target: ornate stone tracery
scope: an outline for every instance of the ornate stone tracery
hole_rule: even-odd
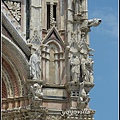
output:
[[[9,10],[18,22],[19,20],[20,22],[21,16],[21,2],[8,1],[4,1],[4,2],[8,8]]]

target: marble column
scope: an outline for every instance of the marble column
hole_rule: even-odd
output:
[[[63,64],[63,57],[62,59],[63,53],[60,53],[60,81],[59,79],[60,83],[59,81],[60,85],[62,82],[62,77],[63,67],[62,62]]]
[[[14,98],[15,108],[19,108],[20,107],[20,103],[19,98]]]
[[[49,54],[47,50],[46,57],[46,82],[49,83]]]
[[[52,26],[51,23],[52,25],[53,17],[53,0],[51,0],[50,5],[50,26]]]
[[[21,12],[22,16],[21,23],[21,27],[24,34],[24,37],[26,37],[26,0],[22,0],[21,3],[22,4],[21,7]]]
[[[67,41],[66,45],[70,45],[71,38],[71,34],[73,31],[73,13],[72,6],[72,2],[73,1],[69,0],[67,2],[68,7],[67,10]],[[67,60],[66,61],[67,65],[66,69],[67,69],[66,73],[67,75],[67,79],[69,82],[70,78],[70,70],[69,72],[70,68],[70,65],[68,57],[69,57],[69,53],[67,54],[66,55]]]
[[[25,103],[24,100],[24,98],[22,97],[18,99],[20,99],[20,107],[23,107]]]
[[[42,26],[43,24],[42,28],[45,29],[47,29],[47,23],[46,25],[47,21],[47,8],[46,10],[47,6],[46,0],[42,0],[42,7],[43,5],[42,10]]]
[[[88,0],[82,0],[82,9],[83,15],[83,19],[88,19],[88,8],[87,3],[88,5]]]
[[[2,109],[5,110],[9,107],[8,106],[7,100],[2,100]]]
[[[46,71],[45,67],[46,69],[45,60],[45,48],[43,48],[42,52],[43,50],[42,55],[42,78],[43,76],[42,80],[45,81],[46,81],[46,76],[45,78]]]
[[[8,109],[13,109],[14,108],[14,104],[13,101],[14,103],[13,98],[9,98],[7,99],[8,103]]]
[[[55,56],[55,84],[59,84],[59,76],[58,63],[58,53],[56,51]]]
[[[39,36],[42,40],[42,16],[41,18],[42,14],[42,4],[41,0],[31,0],[30,11],[31,16],[30,21],[30,39],[33,37],[35,29],[36,30],[38,31],[38,38]]]
[[[28,97],[26,97],[24,98],[25,102],[25,106],[28,106],[29,105],[29,101]]]
[[[61,19],[60,25],[61,25],[60,29],[63,30],[65,29],[65,25],[64,27],[65,23],[65,19],[64,12],[65,5],[64,0],[60,0],[60,7],[61,15],[60,13]]]

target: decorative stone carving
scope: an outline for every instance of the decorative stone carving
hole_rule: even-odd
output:
[[[29,64],[30,70],[30,75],[32,79],[40,79],[40,69],[41,71],[40,66],[40,58],[37,51],[36,52],[36,48],[33,48],[34,53],[30,56]]]
[[[94,86],[94,84],[89,82],[84,81],[84,89],[87,95],[89,93],[90,91]]]
[[[83,54],[89,54],[88,48],[89,50],[88,44],[86,42],[86,35],[84,34],[81,35],[80,48],[80,53]]]
[[[28,79],[27,84],[29,88],[29,90],[32,94],[32,103],[26,107],[27,112],[30,119],[31,120],[45,120],[46,115],[47,111],[47,109],[46,108],[42,106],[42,102],[43,92],[42,91],[43,81],[33,80],[29,80]]]
[[[80,54],[87,54],[93,56],[90,52],[94,52],[94,49],[88,47],[90,46],[87,44],[87,39],[86,41],[87,37],[86,39],[86,33],[85,32],[81,34],[81,39],[80,40],[76,40],[76,36],[75,33],[72,33],[71,37],[71,41],[69,42],[69,46],[66,46],[67,51],[73,54],[79,55],[80,57]]]
[[[61,117],[57,115],[50,115],[46,117],[46,120],[61,120]]]
[[[52,27],[52,24],[51,24],[53,21],[53,1],[51,1],[50,4],[50,27]]]
[[[31,43],[36,45],[37,43],[38,45],[41,44],[41,40],[39,36],[38,38],[38,31],[36,29],[34,32],[34,35],[31,39]]]
[[[45,107],[37,105],[38,106],[30,105],[29,106],[25,106],[27,107],[23,110],[22,108],[21,110],[22,112],[26,112],[27,114],[24,116],[28,116],[26,117],[30,119],[28,120],[45,120],[45,119],[47,115],[46,115],[48,111]]]
[[[72,32],[71,35],[71,39],[68,46],[66,46],[66,50],[69,54],[71,60],[73,58],[70,56],[77,56],[75,55],[79,56],[80,53],[79,52],[81,48],[80,49],[80,45],[79,41],[76,40],[76,36],[77,38],[76,33]]]
[[[46,120],[45,117],[46,119],[46,115],[48,111],[47,110],[45,107],[40,107],[36,109],[34,108],[31,109],[29,106],[29,110],[27,107],[26,109],[27,105],[25,108],[21,108],[17,110],[10,110],[2,111],[2,119],[4,120],[8,119],[6,120],[14,120],[12,119],[16,120],[20,119],[18,120]]]
[[[86,44],[85,34],[82,34],[81,40],[79,44],[76,40],[77,39],[72,38],[71,43],[70,41],[70,46],[66,46],[66,49],[69,54],[70,58],[69,56],[70,66],[70,71],[71,73],[70,74],[73,82],[74,81],[78,82],[83,81],[87,81],[91,82],[89,81],[93,82],[94,78],[93,77],[93,67],[92,69],[94,61],[93,62],[92,58],[88,58],[87,59],[88,55],[93,55],[89,53],[92,51],[95,51],[91,48],[89,48],[87,42]]]
[[[72,41],[77,42],[76,40],[77,34],[74,30],[74,32],[71,31],[71,42],[74,42]]]
[[[94,27],[98,26],[101,22],[102,20],[97,18],[93,18],[95,19],[85,20],[83,21],[81,25],[81,30],[84,31],[89,31],[90,27]]]
[[[4,1],[4,2],[8,8],[9,10],[18,22],[19,20],[20,22],[21,16],[21,3],[20,2],[8,1]]]
[[[92,58],[88,58],[87,62],[86,63],[86,67],[88,74],[89,78],[88,76],[88,81],[92,83],[94,82],[93,72],[94,74],[93,70],[93,66],[94,62]]]
[[[80,43],[79,47],[80,46],[79,48],[80,54],[86,54],[90,56],[92,56],[94,55],[89,52],[94,52],[95,50],[89,47],[88,43],[87,45],[86,34],[85,33],[81,35],[81,39]]]
[[[94,80],[93,75],[93,66],[94,60],[93,62],[92,58],[86,58],[85,54],[84,56],[81,60],[81,67],[82,77],[83,81],[85,81],[93,83]]]
[[[96,18],[88,20],[88,27],[97,27],[102,21],[102,20],[98,18]]]
[[[84,86],[84,82],[81,82],[80,84],[79,95],[77,103],[78,101],[78,108],[82,109],[85,108],[88,103],[90,99],[89,100],[88,96],[85,91]]]
[[[71,70],[72,81],[76,81],[76,82],[80,81],[80,60],[78,56],[74,55],[70,58]]]
[[[93,70],[90,74],[90,82],[93,83],[94,81]]]
[[[33,111],[28,112],[29,118],[31,120],[45,120],[46,116],[46,115],[45,111],[41,111],[37,110],[38,111],[32,112]]]
[[[40,99],[43,95],[42,89],[42,85],[37,84],[39,83],[34,83],[33,87],[31,84],[30,89],[33,95],[33,100],[42,100]]]
[[[55,18],[53,18],[51,23],[51,27],[56,27],[56,23]]]
[[[80,19],[82,16],[82,0],[73,0],[73,4],[74,12],[74,19],[76,20],[80,20]]]
[[[82,0],[73,0],[75,4],[75,11],[76,15],[77,13],[81,13],[82,11]]]

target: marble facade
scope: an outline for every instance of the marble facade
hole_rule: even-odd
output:
[[[92,110],[89,106],[90,97],[89,94],[90,90],[94,87],[94,71],[93,69],[94,61],[92,58],[94,50],[90,47],[89,32],[91,31],[91,27],[97,27],[101,23],[101,19],[97,18],[89,19],[88,16],[88,1],[86,0],[20,0],[13,0],[9,1],[5,0],[2,0],[2,43],[2,119],[5,120],[72,120],[94,120],[95,110]]]

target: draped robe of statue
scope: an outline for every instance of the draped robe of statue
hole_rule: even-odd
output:
[[[94,60],[93,62],[92,58],[86,58],[88,59],[82,58],[81,60],[81,64],[82,72],[81,70],[82,74],[83,81],[87,81],[93,83],[94,78],[93,77],[93,66]]]
[[[73,56],[70,61],[71,63],[71,71],[72,81],[74,81],[78,82],[80,78],[80,61],[78,56]]]
[[[40,61],[39,57],[36,52],[32,54],[30,58],[29,64],[30,68],[30,75],[32,78],[33,79],[39,79],[40,77]]]

